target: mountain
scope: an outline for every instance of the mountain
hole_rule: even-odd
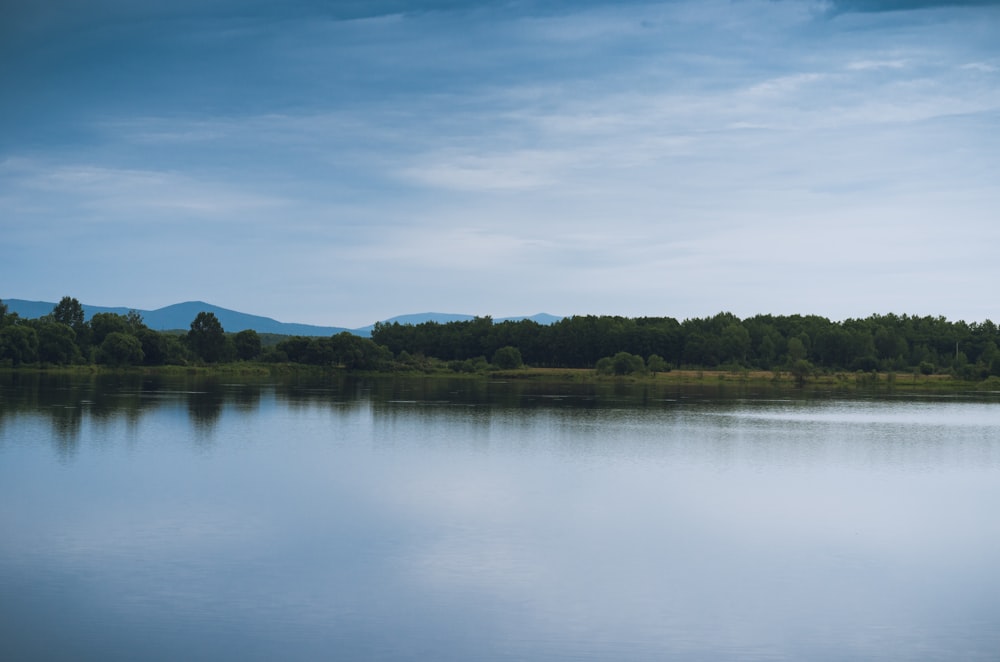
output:
[[[194,301],[175,304],[154,310],[137,310],[148,327],[157,330],[187,330],[199,312],[211,312],[216,316],[226,331],[235,332],[252,329],[260,333],[269,333],[285,335],[318,336],[327,336],[350,330],[342,327],[332,327],[280,322],[271,318],[234,311],[200,301]],[[14,312],[25,318],[36,318],[51,313],[56,304],[51,302],[28,301],[16,299],[6,299],[2,301],[7,305],[10,312]],[[131,309],[124,307],[107,307],[82,304],[87,321],[96,313],[126,314]]]
[[[353,329],[281,322],[271,318],[243,313],[199,301],[192,301],[172,305],[153,310],[136,309],[148,327],[157,330],[186,330],[199,312],[210,312],[216,315],[226,332],[235,332],[251,329],[261,333],[308,336],[329,336],[345,331],[369,337],[374,325]],[[37,318],[51,313],[56,304],[52,302],[45,302],[14,299],[2,299],[9,311],[25,318]],[[438,313],[420,313],[392,317],[382,323],[418,324],[429,321],[441,323],[473,320],[474,316],[469,315]],[[96,313],[111,313],[123,315],[132,309],[125,307],[107,307],[82,304],[87,321]],[[494,322],[513,321],[529,319],[544,325],[551,324],[563,318],[543,313],[528,317],[518,317],[498,319]]]

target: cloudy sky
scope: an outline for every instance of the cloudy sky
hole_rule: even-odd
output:
[[[55,300],[66,294],[90,304],[150,309],[193,299],[288,321],[356,327],[395,315],[427,311],[503,316],[538,313],[695,316],[811,313],[839,319],[891,312],[981,321],[1000,313],[1000,2],[721,0],[171,0],[167,2],[40,0],[0,4],[0,298]]]

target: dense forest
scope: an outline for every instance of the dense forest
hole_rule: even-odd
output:
[[[328,337],[278,336],[264,339],[253,330],[226,333],[213,313],[199,313],[186,333],[149,330],[138,314],[99,313],[85,321],[82,306],[75,298],[63,297],[50,314],[38,319],[22,319],[0,303],[0,365],[15,367],[25,364],[187,365],[242,361],[279,362],[341,367],[352,370],[448,370],[474,372],[492,367],[508,369],[522,366],[595,369],[600,373],[621,374],[665,371],[675,368],[947,373],[963,379],[980,379],[1000,374],[1000,333],[990,319],[981,323],[951,322],[944,318],[879,315],[836,322],[823,317],[759,315],[742,320],[729,313],[681,321],[668,317],[573,316],[545,326],[529,320],[495,323],[488,317],[446,323],[428,322],[416,325],[376,324],[370,340],[347,332]]]
[[[781,370],[798,365],[836,371],[917,371],[927,374],[945,371],[969,380],[1000,374],[999,330],[991,320],[980,323],[950,322],[942,317],[879,315],[836,322],[817,316],[785,316],[759,315],[742,320],[728,312],[709,317],[680,321],[669,317],[574,316],[546,326],[529,321],[493,323],[489,318],[443,324],[430,322],[414,326],[376,324],[371,339],[395,353],[432,356],[447,360],[462,360],[489,355],[506,345],[517,348],[526,364],[542,367],[590,368],[617,373],[678,368]]]

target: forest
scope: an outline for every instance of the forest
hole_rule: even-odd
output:
[[[492,368],[512,369],[522,366],[591,369],[607,374],[662,372],[673,369],[865,371],[947,374],[972,381],[1000,374],[1000,335],[993,321],[973,322],[889,314],[837,321],[814,315],[757,315],[743,320],[728,312],[680,321],[671,317],[571,316],[547,326],[530,320],[495,322],[489,317],[445,323],[429,322],[413,325],[376,323],[370,339],[344,332],[330,337],[268,336],[248,330],[227,334],[213,313],[199,313],[185,333],[150,330],[135,311],[125,315],[98,312],[88,321],[78,300],[64,296],[48,316],[24,320],[0,303],[0,366],[94,364],[115,366],[196,365],[245,361],[306,364],[357,370],[447,370],[472,373]]]

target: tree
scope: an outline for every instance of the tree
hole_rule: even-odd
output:
[[[647,358],[646,365],[648,370],[655,374],[658,372],[670,372],[670,367],[663,358],[656,354],[652,354]]]
[[[135,365],[143,363],[144,355],[141,341],[133,335],[116,331],[108,334],[104,339],[98,351],[98,362],[114,366]]]
[[[37,352],[39,361],[63,365],[72,363],[80,358],[81,353],[75,341],[76,336],[73,330],[67,325],[55,322],[41,321],[36,327],[38,342]]]
[[[808,377],[812,375],[813,367],[811,363],[804,359],[798,359],[791,364],[790,371],[795,379],[796,385],[800,387],[804,385]]]
[[[738,322],[731,322],[723,328],[720,341],[722,360],[728,362],[744,363],[751,346],[751,341],[749,333],[745,327]]]
[[[198,314],[191,324],[187,337],[187,341],[190,348],[198,358],[208,363],[220,362],[224,357],[226,346],[226,341],[224,329],[214,313],[202,311]]]
[[[147,328],[140,313],[134,309],[130,309],[124,317],[131,333],[137,335],[139,331]]]
[[[115,332],[123,333],[130,332],[130,327],[126,317],[115,313],[101,312],[93,315],[90,321],[91,333],[91,341],[94,346],[100,347],[104,340],[110,333]]]
[[[334,361],[339,363],[349,370],[377,370],[386,366],[392,360],[392,353],[387,349],[368,338],[364,338],[345,331],[326,339],[333,352]]]
[[[634,355],[630,353],[622,351],[614,355],[611,360],[611,365],[613,373],[617,375],[624,375],[636,373],[646,373],[646,368],[645,363],[641,356]]]
[[[787,346],[789,363],[793,364],[798,361],[806,359],[806,349],[804,344],[799,337],[793,337],[788,339]]]
[[[38,337],[35,329],[25,325],[7,325],[0,330],[0,359],[10,360],[15,367],[26,362],[32,362],[37,359]]]
[[[77,299],[65,295],[54,308],[52,314],[54,321],[70,327],[79,335],[85,324],[85,315],[83,307]]]
[[[233,339],[237,359],[242,360],[250,360],[259,356],[261,352],[262,346],[261,340],[257,332],[251,328],[237,333]]]
[[[496,350],[493,356],[492,364],[497,368],[506,370],[520,368],[523,364],[522,356],[519,350],[512,346],[505,346]]]
[[[162,365],[167,362],[168,354],[168,340],[166,336],[154,330],[147,328],[142,328],[137,333],[136,337],[140,341],[144,357],[142,362],[146,365]]]

